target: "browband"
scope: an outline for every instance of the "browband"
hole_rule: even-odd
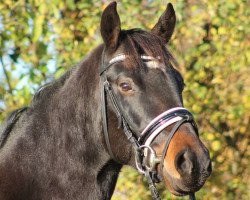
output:
[[[104,68],[101,68],[100,70],[100,74],[101,76],[103,72],[107,70],[110,66],[116,63],[122,62],[126,59],[127,55],[123,54],[119,54],[113,58],[109,61],[107,65],[103,65]],[[145,61],[158,60],[161,58],[159,56],[155,57],[150,56],[146,55],[142,55],[139,57],[143,60],[141,61]]]

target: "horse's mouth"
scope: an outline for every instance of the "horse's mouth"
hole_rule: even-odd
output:
[[[194,193],[198,191],[198,190],[203,186],[199,187],[193,190],[193,189],[186,191],[183,190],[178,188],[172,189],[169,191],[176,196],[182,196],[191,195],[189,194]]]
[[[185,196],[189,194],[190,193],[185,192],[171,191],[170,191],[173,195],[178,196]]]
[[[163,181],[166,186],[173,195],[178,196],[184,196],[189,195],[198,191],[202,188],[205,183],[205,179],[198,181],[196,181],[196,183],[188,185],[184,183],[178,179],[172,179],[171,183],[168,181],[165,182],[163,178]]]

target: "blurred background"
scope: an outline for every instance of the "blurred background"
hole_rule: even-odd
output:
[[[178,61],[180,70],[184,78],[186,85],[184,93],[185,106],[194,113],[198,124],[201,138],[210,151],[213,164],[213,172],[203,188],[196,194],[198,199],[239,200],[250,200],[250,0],[181,0],[166,1],[140,0],[123,0],[118,2],[118,11],[120,15],[123,29],[133,28],[137,27],[150,30],[164,11],[168,2],[173,3],[177,17],[177,25],[169,47]],[[0,5],[0,124],[8,113],[20,107],[29,105],[33,95],[40,86],[59,77],[68,69],[80,62],[89,51],[101,43],[99,27],[101,14],[103,10],[110,1],[92,0],[1,0]],[[145,180],[135,170],[128,167],[124,167],[119,177],[117,186],[112,200],[147,200],[151,199]],[[188,199],[175,197],[159,185],[163,199]]]

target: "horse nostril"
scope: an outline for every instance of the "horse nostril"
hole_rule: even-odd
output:
[[[176,158],[176,168],[178,172],[182,175],[183,174],[191,174],[193,172],[194,164],[194,154],[190,151],[186,150],[180,153],[179,154]]]

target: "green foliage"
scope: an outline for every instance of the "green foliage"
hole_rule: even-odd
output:
[[[213,173],[203,188],[197,193],[198,199],[250,199],[250,167],[249,163],[250,157],[250,81],[249,77],[250,71],[250,27],[249,22],[250,16],[249,1],[244,0],[178,1],[173,1],[177,16],[177,24],[175,34],[169,46],[176,56],[186,83],[184,94],[185,106],[194,112],[200,131],[201,137],[210,151],[213,162]],[[6,0],[0,2],[0,121],[2,121],[10,111],[29,104],[35,90],[43,84],[57,78],[66,70],[77,63],[93,48],[101,42],[99,30],[100,16],[108,1],[77,1],[70,0],[66,1],[32,0]],[[151,29],[165,9],[165,1],[138,0],[134,1],[122,0],[118,7],[124,29],[138,27]],[[120,175],[115,193],[113,197],[114,200],[123,199],[151,199],[146,182],[135,170],[125,167]],[[163,198],[182,199],[172,196],[159,185]]]

